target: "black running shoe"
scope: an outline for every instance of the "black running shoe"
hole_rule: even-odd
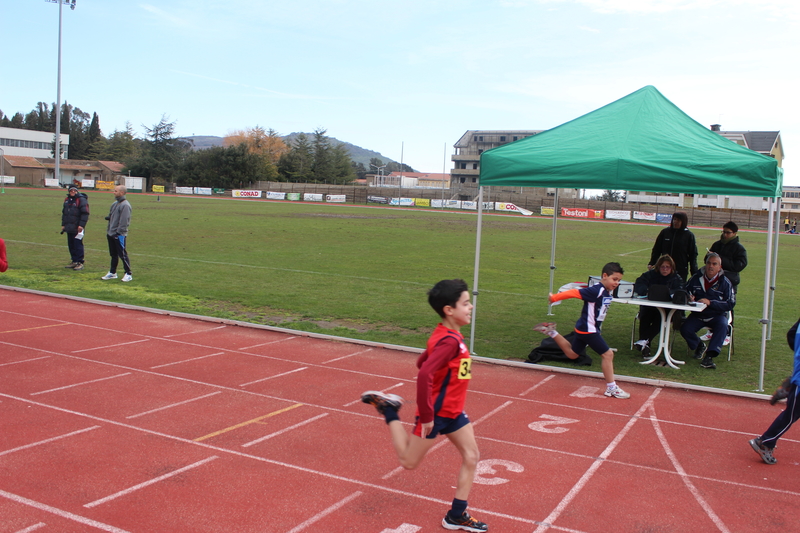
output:
[[[702,359],[700,365],[702,368],[711,369],[716,369],[716,365],[714,362],[713,358],[709,356],[707,356]]]
[[[695,350],[693,355],[695,359],[702,360],[706,350],[706,346],[704,343],[700,342]]]
[[[364,403],[373,405],[380,414],[384,414],[384,412],[387,407],[391,407],[397,412],[402,406],[404,402],[403,398],[397,395],[385,393],[378,391],[366,391],[361,396],[361,401]]]
[[[445,529],[452,530],[463,530],[471,532],[479,533],[488,531],[488,527],[486,523],[481,522],[470,516],[468,512],[464,511],[460,518],[453,519],[448,512],[442,521],[442,525]]]

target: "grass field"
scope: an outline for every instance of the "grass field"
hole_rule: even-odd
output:
[[[441,278],[463,277],[472,287],[476,238],[476,214],[390,208],[130,194],[133,212],[129,243],[134,282],[100,281],[108,266],[104,218],[114,197],[109,193],[88,192],[92,215],[86,230],[86,268],[79,273],[62,267],[69,262],[65,236],[59,235],[63,191],[7,188],[0,198],[0,236],[7,240],[10,270],[0,276],[0,284],[272,325],[421,348],[438,318],[426,304],[426,290]],[[530,327],[547,318],[551,220],[517,215],[484,215],[475,347],[477,355],[499,358],[523,358],[544,338]],[[736,309],[735,353],[730,364],[720,356],[717,370],[703,370],[690,357],[682,370],[640,364],[628,347],[635,306],[613,305],[604,326],[604,338],[619,351],[614,361],[617,374],[669,380],[747,391],[757,389],[764,276],[766,234],[742,231],[739,236],[748,251],[750,266],[743,272]],[[605,262],[618,260],[626,270],[624,279],[632,281],[645,269],[654,238],[663,226],[561,219],[558,228],[555,286],[597,275]],[[800,289],[797,284],[800,236],[781,236],[773,337],[767,344],[765,387],[769,392],[790,372],[791,354],[786,346],[785,332],[797,318]],[[566,301],[553,309],[561,331],[568,332],[580,312],[580,301]],[[719,229],[692,228],[701,251],[719,237]],[[675,355],[684,359],[685,341],[675,340]],[[599,371],[599,355],[594,363],[590,369]]]

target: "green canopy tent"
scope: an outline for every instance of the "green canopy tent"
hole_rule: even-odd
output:
[[[648,86],[594,111],[542,133],[483,152],[480,163],[477,244],[473,287],[477,298],[483,195],[485,186],[504,186],[624,190],[765,197],[770,199],[770,217],[762,329],[762,354],[760,387],[763,388],[764,355],[766,347],[770,286],[773,240],[777,238],[774,221],[776,201],[782,190],[782,171],[775,160],[734,143],[694,121],[652,86]],[[556,235],[557,208],[554,215],[551,257],[551,291]],[[473,320],[471,337],[473,343],[475,326]]]

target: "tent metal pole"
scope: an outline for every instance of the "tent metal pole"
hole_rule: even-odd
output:
[[[483,195],[483,189],[482,185],[479,189],[476,245],[472,293],[473,297],[472,302],[473,306],[470,330],[470,338],[469,349],[471,354],[475,355],[474,347],[476,320],[476,315],[478,300],[478,293],[479,269],[482,222]]]
[[[775,225],[773,235],[768,234],[768,238],[772,237],[774,241],[772,270],[771,270],[770,293],[769,324],[767,334],[767,340],[771,340],[774,316],[774,306],[776,289],[777,267],[779,245],[781,209],[782,203],[782,199],[776,199]]]
[[[769,310],[770,274],[771,270],[773,240],[768,237],[767,242],[765,275],[764,282],[764,294],[761,323],[762,329],[760,357],[759,378],[759,383],[757,392],[763,392],[767,332],[769,321],[767,317]],[[770,198],[769,203],[768,236],[771,235],[775,228],[774,223],[775,219],[773,209],[775,209],[775,200]]]
[[[558,205],[559,189],[556,188],[554,199],[551,244],[551,261],[550,266],[549,289],[549,293],[554,293],[554,275],[556,267],[555,262],[557,227]],[[552,309],[553,305],[548,302],[548,316],[553,316]]]

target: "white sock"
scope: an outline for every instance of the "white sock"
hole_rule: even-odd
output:
[[[548,331],[547,334],[549,337],[554,338],[560,334],[557,331],[553,330],[552,331]]]
[[[611,381],[613,382],[607,383],[607,390],[612,390],[617,387],[615,381]]]

